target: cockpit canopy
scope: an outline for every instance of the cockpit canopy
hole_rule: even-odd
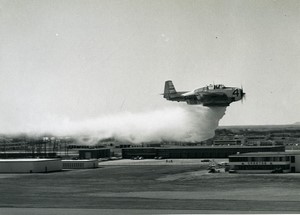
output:
[[[223,84],[213,85],[211,84],[206,87],[208,90],[221,89],[225,89],[226,88]]]

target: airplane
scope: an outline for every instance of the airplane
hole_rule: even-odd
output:
[[[185,91],[177,92],[171,80],[167,80],[169,81],[165,81],[165,86],[163,96],[166,100],[181,102],[186,102],[190,105],[197,105],[201,104],[208,107],[215,106],[229,106],[233,102],[241,100],[245,97],[245,93],[243,92],[243,88],[230,87],[226,87],[221,84],[213,85],[211,84],[207,86],[190,91]]]

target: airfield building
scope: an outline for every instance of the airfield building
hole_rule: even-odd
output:
[[[105,158],[109,158],[110,156],[110,149],[105,148],[102,148],[98,149],[83,149],[79,150],[79,159],[94,159]]]
[[[36,157],[43,158],[58,158],[57,153],[53,152],[54,153],[47,153],[39,152],[41,153],[24,152],[0,152],[0,159],[10,159],[27,158],[38,158]]]
[[[241,145],[245,142],[242,140],[238,139],[235,139],[231,140],[215,140],[213,141],[213,145],[217,146],[220,145],[226,146],[235,145]]]
[[[130,159],[135,157],[152,158],[159,157],[168,159],[171,158],[175,159],[192,158],[227,158],[232,155],[239,153],[260,152],[285,152],[285,146],[215,146],[213,147],[168,147],[164,148],[162,147],[154,148],[144,147],[134,148],[130,148],[122,149],[122,157],[125,159]]]
[[[300,152],[256,152],[254,153],[250,153],[238,154],[229,156],[229,164],[231,169],[239,173],[286,173],[290,172],[293,173],[300,172]]]
[[[98,160],[96,159],[92,159],[88,160],[62,160],[63,167],[61,168],[66,169],[85,169],[94,168],[98,168]]]
[[[57,171],[61,171],[62,169],[62,163],[60,159],[0,159],[0,173],[44,173]]]

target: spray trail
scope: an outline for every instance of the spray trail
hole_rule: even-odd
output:
[[[18,132],[23,132],[32,135],[39,135],[45,133],[50,133],[54,135],[71,136],[88,136],[92,140],[89,144],[95,143],[102,139],[113,138],[120,141],[124,141],[133,143],[171,141],[190,142],[199,142],[210,138],[214,136],[215,129],[218,127],[219,120],[225,115],[226,107],[215,107],[211,108],[200,106],[194,106],[180,105],[175,107],[142,113],[131,113],[127,112],[113,115],[109,115],[82,121],[72,121],[65,119],[60,119],[52,116],[46,120],[41,120],[38,122],[27,122],[17,129]]]

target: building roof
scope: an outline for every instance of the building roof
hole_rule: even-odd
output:
[[[228,156],[231,157],[255,157],[272,156],[276,156],[283,155],[281,156],[296,155],[300,155],[300,151],[291,151],[287,152],[258,152],[244,153],[232,155]]]
[[[94,162],[99,160],[95,159],[79,159],[77,160],[62,160],[62,162],[75,162],[73,163],[78,162]]]
[[[94,148],[92,149],[78,149],[78,151],[98,151],[107,150],[111,150],[108,148],[95,148],[97,149]]]
[[[59,159],[43,159],[35,158],[37,159],[33,158],[27,158],[23,159],[0,159],[0,162],[37,162],[44,161],[48,161],[61,160]]]
[[[217,145],[219,146],[179,146],[161,147],[136,147],[122,148],[125,149],[144,149],[211,149],[218,148],[222,149],[227,148],[278,148],[276,147],[280,148],[285,147],[281,145],[275,146],[245,146],[237,145],[225,146],[221,146]]]

